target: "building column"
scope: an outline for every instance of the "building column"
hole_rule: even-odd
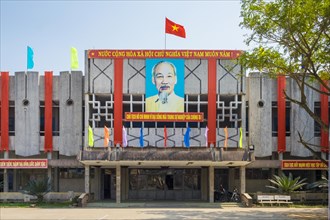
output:
[[[278,153],[278,158],[279,160],[283,160],[283,153]]]
[[[4,184],[3,187],[4,192],[8,192],[9,190],[9,184],[8,179],[9,181],[8,174],[8,169],[4,169],[3,178],[4,183],[2,184]],[[10,152],[6,151],[4,153],[4,159],[8,159],[9,157],[9,153]]]
[[[52,168],[50,166],[46,169],[48,169],[47,172],[48,180],[51,184],[53,180],[52,179]],[[47,152],[47,157],[48,161],[52,159],[52,153],[51,152]]]
[[[85,165],[85,193],[88,193],[89,195],[90,191],[90,167],[89,165]]]
[[[14,192],[18,192],[20,190],[18,185],[17,176],[17,169],[13,169],[13,190]]]
[[[210,203],[214,203],[214,168],[215,167],[211,166],[209,168],[209,179],[208,177],[209,181],[209,201]]]
[[[60,168],[56,167],[54,169],[54,190],[55,192],[59,192],[59,169]]]
[[[246,167],[242,166],[240,168],[240,194],[245,193],[246,191]]]
[[[93,186],[95,182],[95,188],[96,190],[94,195],[94,199],[96,200],[100,200],[101,198],[100,191],[101,193],[101,169],[102,168],[98,167],[93,168],[95,169],[95,177],[93,182]]]
[[[116,168],[116,203],[121,203],[121,169],[120,165],[117,165]]]

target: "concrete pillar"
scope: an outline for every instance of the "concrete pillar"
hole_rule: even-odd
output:
[[[18,185],[17,176],[17,169],[13,169],[13,191],[16,192],[19,190],[20,190]]]
[[[9,181],[8,174],[8,169],[4,169],[4,173],[3,176],[4,174],[3,178],[4,184],[3,188],[4,192],[8,192],[9,190],[9,184],[8,179]],[[8,159],[9,157],[9,152],[5,151],[4,154],[4,159]]]
[[[121,169],[120,165],[117,165],[116,168],[116,203],[121,203]]]
[[[3,173],[4,177],[3,175],[4,183],[4,184],[3,188],[4,192],[8,192],[9,190],[8,175],[8,169],[4,169],[4,175]]]
[[[121,170],[121,174],[122,178],[121,185],[122,186],[121,191],[121,198],[123,201],[128,200],[129,181],[129,177],[128,168],[126,167],[122,167]]]
[[[278,153],[278,158],[279,160],[283,160],[283,153]]]
[[[208,177],[209,181],[209,201],[210,203],[214,203],[214,168],[215,167],[211,166],[209,168],[209,179]]]
[[[90,193],[90,166],[86,165],[85,166],[85,193]]]
[[[201,170],[201,200],[203,201],[207,201],[208,187],[208,171],[206,167],[203,167]]]
[[[242,166],[240,168],[240,194],[245,193],[246,191],[246,167]]]
[[[233,191],[233,190],[235,186],[235,168],[229,168],[228,177],[228,189],[229,191]]]
[[[101,199],[100,195],[101,189],[101,169],[100,167],[96,167],[95,170],[95,177],[93,182],[93,186],[95,183],[95,191],[94,198],[95,200],[99,200]]]
[[[49,166],[48,168],[47,175],[50,183],[53,183],[52,174],[52,168]],[[52,154],[53,153],[49,152],[47,154],[47,159],[50,160],[52,159]]]
[[[59,169],[60,168],[56,167],[54,169],[54,190],[55,192],[59,192]]]

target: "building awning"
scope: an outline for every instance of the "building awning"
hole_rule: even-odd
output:
[[[250,163],[254,157],[250,157],[252,153],[241,149],[234,149],[227,151],[221,148],[208,148],[202,147],[180,148],[167,148],[147,147],[143,148],[131,147],[125,148],[99,149],[91,149],[85,150],[80,152],[79,161],[84,165],[112,167],[117,165],[124,166],[156,167],[169,166],[184,167],[188,166],[193,167],[207,166],[224,167],[232,167],[245,166]]]
[[[48,160],[48,165],[51,167],[68,168],[79,168],[83,167],[83,164],[79,161],[75,159],[52,159]]]

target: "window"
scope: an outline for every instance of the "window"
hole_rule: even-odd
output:
[[[269,179],[270,177],[270,171],[269,169],[265,169],[261,168],[262,169],[246,169],[246,178],[249,179]]]
[[[14,101],[9,101],[9,136],[15,136],[15,106]]]
[[[242,113],[241,115],[242,107],[241,96],[239,95],[217,95],[217,128],[237,128],[241,127],[242,119]]]
[[[53,136],[59,136],[59,126],[60,128],[59,121],[59,101],[53,101],[52,106],[52,126]],[[41,101],[40,104],[40,136],[44,136],[45,134],[45,105],[44,101]]]
[[[277,102],[272,102],[272,135],[273,137],[277,137],[278,135],[278,109]],[[290,112],[291,108],[290,106],[290,102],[286,102],[286,126],[285,124],[286,130],[286,136],[290,136]]]
[[[315,102],[314,105],[314,113],[319,117],[321,117],[321,103],[319,102]],[[315,120],[314,127],[314,136],[316,137],[320,137],[321,135],[321,127]],[[330,115],[330,106],[329,104],[328,115]],[[327,123],[330,123],[330,118],[329,116],[329,122]]]

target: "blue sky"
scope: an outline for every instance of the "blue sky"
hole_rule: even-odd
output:
[[[61,71],[70,71],[70,47],[74,47],[78,50],[79,60],[79,70],[84,70],[85,50],[92,49],[165,49],[165,17],[185,27],[187,37],[186,39],[166,34],[166,49],[231,49],[246,50],[247,47],[244,42],[244,35],[247,31],[240,29],[240,1],[236,0],[200,1],[80,1],[30,1],[0,0],[1,4],[0,48],[1,48],[0,71],[8,71],[12,74],[16,71],[26,71],[26,49],[28,45],[33,48],[35,67],[31,70],[42,72],[50,70],[57,74]]]

